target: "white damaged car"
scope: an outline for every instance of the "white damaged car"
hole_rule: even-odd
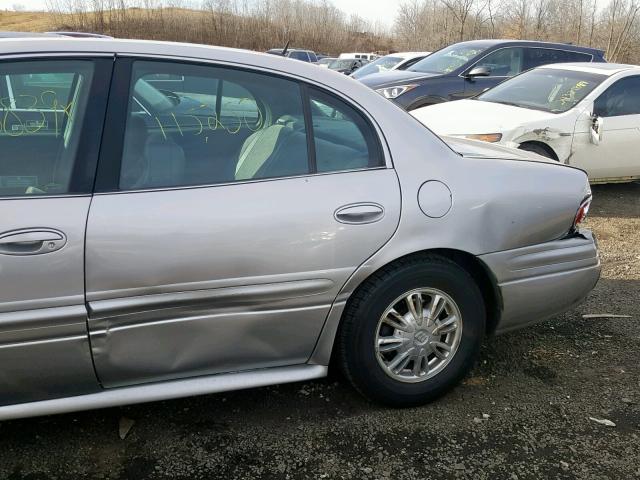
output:
[[[640,179],[640,107],[640,66],[599,63],[582,64],[556,64],[533,69],[506,81],[474,98],[424,107],[410,112],[419,120],[438,135],[484,141],[529,151],[566,164],[586,170],[592,183],[625,182]]]

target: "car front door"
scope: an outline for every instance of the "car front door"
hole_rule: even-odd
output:
[[[197,64],[121,59],[118,64],[104,143],[113,147],[102,152],[95,195],[88,220],[86,267],[90,334],[96,369],[102,385],[110,387],[189,376],[304,363],[311,354],[333,300],[351,274],[392,236],[399,220],[400,188],[377,132],[367,116],[339,98],[286,78],[252,71]],[[169,103],[147,88],[153,78],[180,73],[184,78],[180,91],[160,92],[171,99]]]
[[[0,61],[0,219],[0,364],[0,405],[32,401],[96,391],[99,387],[92,364],[86,325],[87,317],[84,293],[84,248],[85,228],[90,201],[113,58],[101,59],[42,57],[38,59],[23,58]]]
[[[491,88],[509,78],[520,73],[523,68],[523,48],[519,47],[508,47],[495,50],[488,54],[465,71],[462,75],[465,79],[464,90],[464,97],[471,97]],[[468,76],[469,72],[478,67],[485,67],[489,69],[489,76]]]
[[[640,176],[640,162],[636,153],[640,150],[640,76],[630,76],[618,80],[603,92],[594,102],[593,113],[602,119],[602,139],[596,146],[591,140],[591,121],[585,114],[584,121],[579,121],[576,127],[576,134],[574,140],[574,152],[570,161],[572,165],[586,170],[591,180],[606,179],[613,179],[624,180]]]

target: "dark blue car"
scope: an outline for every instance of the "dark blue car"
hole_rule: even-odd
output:
[[[515,75],[540,65],[569,62],[605,62],[603,51],[595,49],[565,44],[529,41],[491,40],[479,40],[457,43],[443,48],[403,71],[393,71],[374,74],[361,78],[362,82],[405,109],[410,110],[433,104],[470,97],[482,92]]]

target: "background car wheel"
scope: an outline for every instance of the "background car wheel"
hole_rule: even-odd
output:
[[[521,145],[520,144],[519,149],[530,152],[535,153],[549,159],[558,161],[551,152],[547,149],[540,145],[533,143],[525,143]]]
[[[427,255],[402,260],[378,272],[356,291],[348,303],[338,335],[338,357],[345,374],[358,391],[371,400],[390,406],[405,407],[423,404],[440,396],[457,384],[474,365],[485,330],[485,306],[478,286],[466,271],[450,260],[438,256]]]

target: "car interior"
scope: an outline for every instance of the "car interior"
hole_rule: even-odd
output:
[[[44,64],[39,69],[35,63],[24,66],[13,64],[10,71],[0,72],[0,105],[3,122],[0,131],[0,164],[3,174],[0,178],[0,195],[38,195],[64,193],[68,191],[73,161],[79,138],[91,77],[91,64],[72,64],[66,63],[66,71],[60,70],[52,64]]]
[[[285,85],[285,89],[274,90],[274,85],[257,80],[241,83],[222,80],[221,91],[211,92],[182,91],[174,92],[179,102],[152,102],[144,98],[134,97],[127,122],[120,185],[121,189],[139,189],[169,186],[214,184],[308,174],[310,170],[307,143],[307,134],[299,88],[296,84]],[[319,172],[356,169],[376,166],[380,159],[374,157],[365,122],[346,106],[331,105],[332,99],[321,95],[311,101],[317,168]],[[133,88],[136,95],[149,93],[144,89]],[[191,85],[211,83],[200,78]],[[145,106],[142,110],[135,108],[137,103]]]

